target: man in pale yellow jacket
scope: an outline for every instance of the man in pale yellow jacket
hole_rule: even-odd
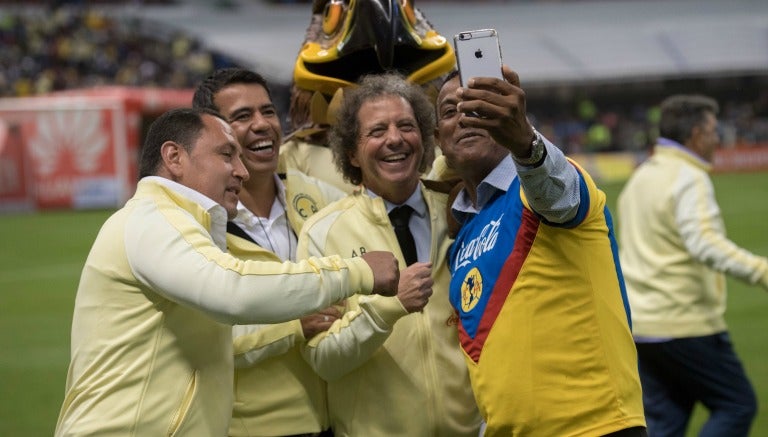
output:
[[[633,318],[633,331],[638,352],[639,368],[649,435],[684,435],[695,404],[700,401],[711,413],[700,435],[747,436],[758,407],[754,391],[730,340],[724,315],[727,301],[725,274],[768,289],[768,258],[750,253],[727,238],[724,224],[709,175],[714,151],[720,142],[717,127],[718,106],[716,100],[700,95],[676,95],[662,101],[658,139],[652,155],[636,169],[619,196],[618,213],[620,255]]]
[[[219,436],[227,433],[232,406],[232,323],[272,323],[290,320],[325,307],[354,293],[378,291],[394,295],[398,276],[394,257],[380,252],[361,260],[336,257],[309,259],[300,263],[244,261],[226,253],[225,230],[227,217],[234,217],[242,182],[249,177],[241,160],[241,149],[228,124],[216,113],[208,110],[176,109],[161,116],[150,126],[140,163],[140,181],[135,195],[103,225],[86,261],[77,293],[72,325],[71,354],[65,397],[55,432],[57,436],[92,435],[192,435]]]
[[[321,210],[306,222],[299,239],[299,257],[333,253],[345,256],[363,256],[373,250],[394,250],[403,268],[397,297],[371,299],[360,295],[347,299],[342,319],[310,341],[304,352],[307,359],[320,375],[328,381],[328,404],[332,429],[337,437],[352,436],[381,437],[404,436],[477,436],[481,422],[472,392],[463,355],[459,347],[455,313],[448,300],[449,273],[445,258],[451,242],[447,232],[446,217],[447,194],[427,188],[418,178],[433,155],[434,110],[421,89],[404,81],[399,75],[368,76],[357,88],[347,91],[331,141],[337,163],[348,181],[361,186],[357,192]],[[409,261],[407,246],[399,242],[388,215],[403,207],[413,209],[407,226],[413,236],[413,260]]]
[[[228,223],[228,246],[230,253],[244,259],[296,260],[297,235],[305,219],[330,202],[344,197],[345,193],[329,184],[291,168],[284,174],[277,175],[278,152],[281,148],[282,130],[280,120],[265,79],[255,71],[239,68],[218,69],[200,83],[194,94],[193,103],[195,107],[205,107],[218,111],[227,119],[243,149],[243,161],[250,175],[241,192],[236,217]],[[315,436],[328,429],[325,383],[302,358],[300,349],[306,340],[329,327],[341,314],[335,307],[330,307],[290,322],[262,325],[234,325],[233,332],[235,361],[234,390],[235,398],[229,432],[230,437],[263,437],[300,435]]]

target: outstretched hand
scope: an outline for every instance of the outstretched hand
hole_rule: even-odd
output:
[[[488,77],[476,77],[469,80],[468,87],[461,88],[456,92],[460,100],[456,109],[463,114],[458,122],[467,127],[475,127],[487,130],[497,143],[508,149],[515,155],[522,158],[530,156],[531,143],[534,137],[533,128],[527,118],[525,93],[520,86],[519,75],[504,64],[502,71],[505,80]]]

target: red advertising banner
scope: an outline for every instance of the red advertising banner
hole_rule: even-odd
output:
[[[117,155],[113,125],[113,117],[119,116],[120,108],[62,108],[51,111],[39,111],[21,125],[35,182],[35,200],[37,208],[87,208],[116,206],[120,201],[120,183],[116,165]]]
[[[759,171],[768,171],[768,145],[762,145],[750,147],[741,147],[716,150],[713,160],[713,170],[716,172],[736,172]]]
[[[574,154],[568,155],[586,169],[592,177],[602,183],[607,182],[621,182],[629,178],[635,167],[648,158],[648,154],[642,153],[617,152],[619,153],[612,153]],[[732,148],[722,148],[715,151],[713,158],[713,173],[768,171],[768,144],[757,144],[750,146],[743,146]]]
[[[74,90],[37,97],[0,99],[0,212],[58,208],[114,208],[122,206],[134,192],[138,175],[138,157],[144,129],[156,117],[168,109],[190,106],[192,97],[192,90],[169,90],[153,88],[103,87],[86,90]]]
[[[0,118],[0,211],[22,211],[31,209],[34,201],[31,188],[31,183],[28,170],[24,156],[24,145],[20,125],[8,123]]]

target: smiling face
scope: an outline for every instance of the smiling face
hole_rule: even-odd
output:
[[[242,187],[243,181],[248,179],[248,174],[243,163],[240,158],[241,149],[233,134],[231,127],[224,121],[214,116],[206,114],[202,116],[204,127],[199,137],[189,152],[179,145],[179,171],[176,181],[197,191],[215,201],[225,208],[230,219],[237,214],[238,195]]]
[[[262,175],[271,175],[276,171],[278,160],[278,153],[282,135],[281,125],[277,111],[266,90],[262,85],[253,83],[236,83],[226,86],[216,93],[213,100],[219,111],[230,124],[235,133],[236,137],[243,149],[243,160],[250,174],[255,177]]]
[[[460,101],[455,91],[460,87],[458,75],[444,84],[437,97],[437,121],[436,136],[440,147],[445,157],[447,165],[458,172],[463,177],[478,183],[509,153],[507,149],[497,143],[486,130],[475,128],[465,128],[459,122],[460,114],[457,110],[457,105]]]
[[[367,101],[361,105],[357,115],[360,125],[360,134],[356,149],[350,159],[352,165],[360,168],[364,185],[373,192],[391,202],[399,204],[408,199],[418,185],[420,174],[419,169],[424,153],[421,133],[413,110],[408,102],[400,96],[385,95]]]

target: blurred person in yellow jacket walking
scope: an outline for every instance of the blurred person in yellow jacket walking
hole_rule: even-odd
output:
[[[699,436],[747,436],[757,410],[755,393],[730,340],[724,316],[726,305],[726,274],[768,290],[768,259],[748,252],[726,238],[724,224],[709,174],[713,155],[720,142],[717,127],[718,104],[714,99],[700,95],[675,95],[664,100],[660,106],[659,136],[652,155],[635,170],[621,192],[618,201],[618,220],[621,259],[634,320],[634,336],[637,347],[645,408],[650,436],[684,436],[695,403],[700,402],[711,412]]]

